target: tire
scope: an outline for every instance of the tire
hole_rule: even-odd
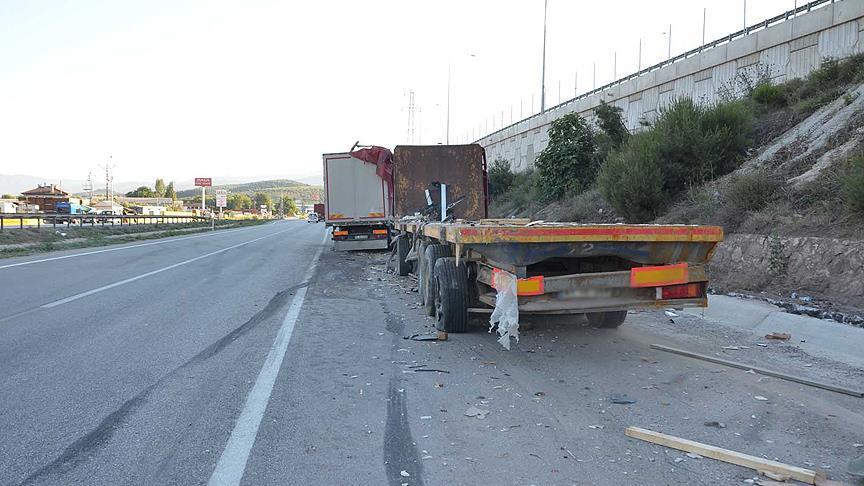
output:
[[[627,310],[623,311],[600,312],[596,313],[587,313],[586,316],[590,326],[597,328],[617,328],[625,321],[627,314]]]
[[[397,237],[396,245],[397,247],[397,267],[399,276],[407,276],[410,272],[411,268],[411,264],[405,260],[405,259],[411,248],[411,243],[408,235],[401,235]]]
[[[435,284],[436,292],[434,301],[436,322],[436,329],[450,333],[462,333],[468,330],[470,292],[467,265],[464,261],[457,267],[455,257],[445,257],[437,260],[434,267]]]
[[[425,250],[425,255],[423,264],[421,267],[421,274],[420,279],[422,283],[423,295],[422,299],[425,311],[427,316],[435,316],[435,308],[436,282],[434,278],[434,267],[438,259],[452,256],[452,251],[449,245],[435,244],[428,244]]]

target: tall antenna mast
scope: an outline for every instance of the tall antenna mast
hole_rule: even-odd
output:
[[[407,137],[407,142],[413,144],[414,142],[415,120],[415,94],[414,90],[409,90],[408,118]]]
[[[113,170],[114,166],[113,161],[113,155],[109,155],[109,161],[104,165],[105,173],[105,196],[107,201],[113,201]]]
[[[88,175],[83,188],[82,189],[87,192],[90,200],[90,204],[93,204],[92,199],[93,201],[93,189],[94,189],[92,177],[92,171],[88,171]]]

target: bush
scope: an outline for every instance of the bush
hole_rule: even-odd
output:
[[[766,206],[773,200],[780,185],[778,180],[763,172],[752,172],[752,173],[741,175],[734,178],[729,188],[728,197],[729,204],[735,209],[742,211],[756,211],[760,210]]]
[[[592,130],[582,117],[575,113],[570,113],[552,122],[549,132],[549,144],[540,154],[535,163],[538,172],[537,183],[540,197],[545,201],[550,201],[577,194],[592,184],[596,176],[597,165],[596,144]]]
[[[776,86],[769,83],[763,83],[756,87],[750,97],[756,102],[763,105],[774,107],[778,107],[785,106],[787,101],[784,92]]]
[[[514,174],[507,159],[497,158],[491,165],[488,170],[489,192],[492,197],[496,197],[509,191],[513,184],[514,178]]]
[[[613,152],[602,166],[598,176],[598,185],[603,195],[621,216],[631,222],[644,222],[655,218],[665,206],[667,199],[667,194],[664,188],[664,177],[660,162],[659,149],[655,134],[651,132],[645,132],[631,136],[624,150]]]
[[[625,124],[622,117],[622,108],[615,106],[606,104],[602,99],[600,105],[594,109],[594,113],[597,118],[596,123],[601,132],[595,135],[598,149],[598,160],[602,163],[614,149],[618,148],[626,142],[630,135],[630,133]]]
[[[842,186],[842,196],[848,210],[851,214],[864,215],[864,154],[853,159],[848,170],[841,178]]]

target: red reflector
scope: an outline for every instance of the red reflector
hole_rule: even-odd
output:
[[[377,230],[373,230],[373,234],[378,235],[386,235],[388,232],[388,230],[384,229],[375,229]]]
[[[691,283],[682,285],[666,286],[661,288],[661,300],[675,299],[692,298],[702,297],[702,285],[698,283]]]
[[[335,236],[346,236],[348,235],[348,231],[344,231],[334,231],[333,234]]]

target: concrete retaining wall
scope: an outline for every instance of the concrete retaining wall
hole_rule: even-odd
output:
[[[721,91],[733,89],[736,74],[755,75],[755,71],[768,70],[774,83],[805,76],[819,67],[825,58],[842,58],[864,52],[864,2],[857,0],[842,0],[822,6],[811,11],[717,46],[634,78],[615,83],[605,90],[569,101],[482,138],[478,141],[486,150],[489,162],[499,158],[507,159],[515,171],[533,166],[536,157],[548,144],[547,130],[552,121],[568,113],[577,112],[588,119],[593,118],[593,110],[602,100],[621,108],[628,127],[634,131],[642,120],[653,120],[660,109],[672,100],[689,97],[700,103],[716,102]]]

